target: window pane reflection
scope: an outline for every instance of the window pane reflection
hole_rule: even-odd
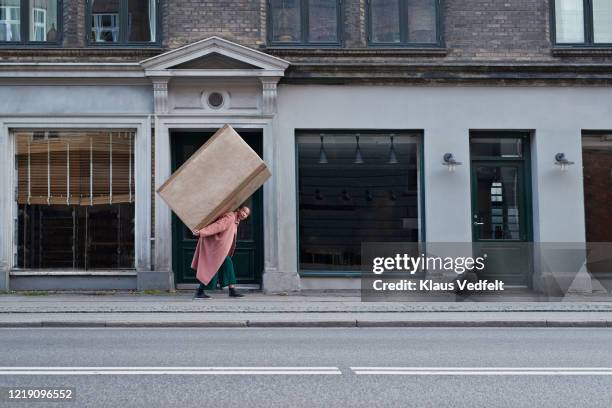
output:
[[[337,6],[337,0],[309,0],[308,4],[309,6],[309,21],[308,34],[310,42],[333,42],[337,41],[337,25],[338,21]]]
[[[522,158],[522,138],[479,138],[471,139],[470,148],[472,157],[489,157],[512,158]]]
[[[30,10],[29,14],[30,18],[30,32],[29,36],[30,41],[42,41],[54,42],[58,40],[57,21],[57,0],[30,0]]]
[[[409,0],[407,3],[408,41],[411,43],[436,43],[436,9],[435,0]]]
[[[302,39],[300,37],[301,29],[301,25],[300,0],[271,0],[272,28],[272,37],[273,41],[284,42],[298,42]]]
[[[120,1],[116,0],[92,0],[91,27],[91,37],[94,42],[118,42],[119,38],[120,20],[119,16],[120,10]]]
[[[128,0],[128,41],[133,42],[152,42],[156,41],[156,5],[156,0]]]
[[[556,19],[555,23],[556,31],[556,43],[580,43],[584,42],[584,25],[583,0],[555,0],[555,15]]]
[[[395,43],[400,42],[400,25],[399,0],[377,0],[371,2],[371,16],[372,42],[389,43]]]
[[[593,21],[594,43],[612,43],[612,2],[609,0],[593,0]]]
[[[20,31],[21,27],[21,15],[20,0],[0,0],[0,41],[20,41],[21,39]]]
[[[483,222],[479,229],[479,239],[516,240],[520,239],[519,187],[517,167],[483,166],[476,169],[477,183],[477,196],[478,209],[476,222]]]
[[[88,130],[76,131],[37,130],[37,131],[15,131],[17,176],[16,200],[18,208],[17,231],[17,268],[66,268],[83,270],[96,269],[122,269],[134,267],[134,211],[135,207],[134,132],[129,130],[123,131]]]

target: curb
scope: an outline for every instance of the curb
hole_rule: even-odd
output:
[[[251,328],[381,328],[388,327],[425,328],[438,327],[445,328],[460,327],[464,328],[469,327],[475,328],[479,327],[500,328],[518,327],[531,328],[537,327],[544,328],[601,328],[612,327],[612,321],[600,320],[579,321],[575,320],[480,320],[476,321],[430,320],[388,320],[384,321],[370,320],[313,320],[291,321],[258,320],[254,321],[244,320],[222,321],[140,321],[136,322],[126,321],[30,321],[0,322],[0,328]]]

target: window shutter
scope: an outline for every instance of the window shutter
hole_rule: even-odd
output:
[[[18,178],[16,198],[19,204],[78,205],[105,205],[117,203],[128,203],[134,201],[134,154],[133,147],[134,131],[110,131],[100,132],[92,131],[88,132],[21,132],[16,134],[17,142],[16,158]]]

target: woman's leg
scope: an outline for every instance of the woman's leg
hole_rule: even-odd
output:
[[[236,281],[235,271],[232,259],[228,256],[224,261],[222,266],[219,271],[219,277],[222,287],[229,287],[229,295],[232,297],[244,297],[235,291],[235,287]]]
[[[204,284],[200,282],[195,294],[195,298],[200,299],[206,299],[211,297],[209,296],[204,292],[205,286]]]

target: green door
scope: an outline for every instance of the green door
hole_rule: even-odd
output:
[[[472,135],[470,145],[471,157],[472,205],[472,233],[475,256],[486,256],[485,269],[477,274],[483,279],[500,279],[507,285],[522,286],[529,286],[532,266],[531,230],[531,190],[529,180],[529,141],[528,134],[518,133],[477,133]]]
[[[236,270],[238,284],[260,284],[263,266],[263,192],[261,187],[257,192],[252,195],[246,203],[251,209],[251,216],[239,225],[236,249],[233,259]],[[195,272],[190,266],[197,241],[187,227],[173,213],[172,217],[173,237],[173,268],[176,284],[197,283]],[[213,132],[172,132],[172,172],[179,167],[212,136]],[[241,135],[254,151],[262,157],[262,132],[241,132]]]

